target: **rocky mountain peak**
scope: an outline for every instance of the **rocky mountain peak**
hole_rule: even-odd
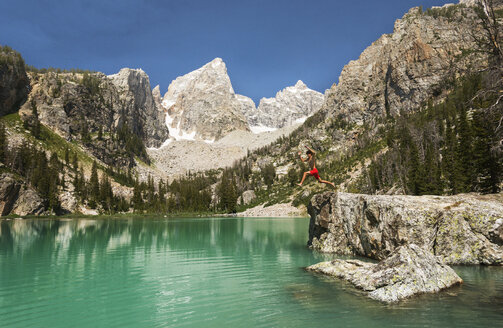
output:
[[[295,85],[295,87],[299,89],[302,88],[307,88],[307,85],[302,81],[300,80],[299,79]]]
[[[154,101],[156,105],[159,110],[162,110],[162,98],[159,85],[155,85],[157,86],[152,89],[152,94]]]
[[[314,90],[309,89],[305,83],[299,79],[294,86],[290,86],[278,92],[274,98],[262,98],[256,110],[254,111],[247,110],[244,114],[253,130],[257,132],[273,129],[281,128],[303,122],[306,118],[314,113],[322,106],[324,99],[324,95]]]
[[[162,100],[162,106],[167,113],[166,122],[171,135],[174,139],[203,140],[210,142],[221,138],[233,130],[243,130],[248,131],[248,125],[242,113],[242,106],[249,107],[250,103],[246,101],[244,96],[238,97],[234,92],[225,64],[220,57],[215,59],[196,70],[179,77],[172,81]]]

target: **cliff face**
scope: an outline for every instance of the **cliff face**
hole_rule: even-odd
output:
[[[455,5],[450,4],[440,8],[434,8],[424,12],[419,8],[413,8],[399,20],[395,22],[393,33],[384,35],[367,48],[358,58],[345,66],[339,78],[339,83],[332,86],[327,93],[323,109],[329,117],[338,117],[354,123],[371,122],[377,118],[388,115],[395,116],[419,109],[422,103],[441,93],[447,78],[451,78],[470,70],[486,66],[487,60],[483,55],[472,52],[478,47],[473,36],[482,33],[478,18],[473,8],[461,4]]]
[[[469,194],[452,196],[383,196],[325,192],[313,197],[307,209],[311,217],[309,232],[309,245],[315,250],[345,254],[354,254],[381,260],[385,258],[398,246],[406,244],[415,244],[438,256],[450,264],[480,264],[499,265],[503,264],[503,195],[478,196]]]
[[[22,104],[26,100],[30,87],[28,77],[25,71],[24,62],[21,56],[16,52],[7,47],[0,47],[0,117],[17,111]]]
[[[30,73],[32,90],[29,95],[29,100],[21,107],[20,114],[25,121],[32,115],[32,107],[36,108],[41,122],[55,132],[66,139],[84,142],[93,155],[108,164],[116,164],[120,166],[130,165],[130,155],[123,152],[124,145],[114,137],[123,126],[127,123],[128,130],[142,140],[146,147],[159,147],[168,137],[168,130],[164,123],[165,113],[157,107],[151,90],[148,77],[142,70],[122,69],[119,73],[108,77],[101,73]],[[98,141],[96,137],[101,129],[104,137]]]
[[[5,173],[0,175],[0,216],[3,216],[11,214],[22,215],[38,215],[45,212],[46,208],[42,199],[34,189],[26,185],[26,183],[17,179],[13,174]]]
[[[165,114],[162,108],[158,106],[158,101],[153,97],[161,95],[156,92],[151,91],[151,89],[148,75],[142,69],[135,69],[123,68],[119,73],[108,76],[119,93],[119,98],[125,108],[123,110],[126,114],[128,122],[137,122],[140,124],[132,124],[137,133],[142,136],[147,147],[159,147],[169,136],[168,130],[165,124]]]

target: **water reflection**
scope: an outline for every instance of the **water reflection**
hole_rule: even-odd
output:
[[[279,253],[289,250],[292,242],[297,243],[294,235],[306,235],[302,226],[281,224],[280,219],[276,222],[271,220],[220,219],[206,220],[197,219],[189,220],[105,219],[92,220],[84,219],[75,219],[73,220],[0,220],[0,252],[20,256],[27,256],[42,250],[46,253],[56,253],[75,252],[84,249],[91,252],[104,253],[122,248],[134,249],[141,248],[147,252],[165,249],[180,251],[193,250],[194,245],[198,245],[202,253],[198,255],[191,252],[191,256],[213,255],[225,251],[227,255],[251,253],[257,251],[266,250]]]

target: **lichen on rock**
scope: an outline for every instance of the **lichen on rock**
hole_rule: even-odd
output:
[[[381,260],[385,258],[399,246],[413,243],[427,250],[451,264],[474,264],[503,265],[503,199],[502,195],[482,195],[466,194],[451,196],[439,196],[369,195],[327,192],[313,197],[308,209],[311,218],[309,232],[309,244],[314,250],[350,255],[354,254]]]

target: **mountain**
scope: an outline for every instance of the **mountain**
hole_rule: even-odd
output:
[[[250,125],[251,129],[256,131],[281,128],[304,122],[310,115],[319,110],[323,103],[324,99],[323,94],[308,88],[300,79],[294,86],[290,86],[278,92],[274,98],[262,98],[256,110],[249,110],[252,108],[247,108],[244,113]]]
[[[326,117],[338,118],[360,125],[374,121],[380,117],[398,116],[404,113],[416,111],[426,101],[442,92],[447,79],[471,70],[487,66],[487,56],[476,54],[477,42],[473,35],[482,33],[480,25],[475,23],[478,19],[477,13],[461,4],[449,4],[442,7],[435,7],[424,11],[417,7],[413,8],[401,19],[395,21],[393,33],[383,35],[363,52],[357,60],[352,61],[342,69],[338,84],[334,84],[327,92],[327,98],[323,106]]]
[[[310,179],[302,189],[294,187],[307,168],[298,161],[297,151],[305,151],[303,145],[309,145],[317,151],[317,164],[322,178],[336,183],[341,191],[400,194],[456,194],[462,192],[497,192],[503,189],[503,131],[501,127],[502,104],[497,95],[503,87],[501,80],[502,45],[501,1],[494,1],[495,10],[471,6],[470,0],[424,10],[419,7],[412,8],[400,19],[395,22],[393,33],[383,35],[363,51],[359,58],[348,63],[343,69],[338,82],[326,91],[323,106],[291,134],[262,149],[252,152],[236,166],[235,173],[251,168],[254,172],[265,172],[270,164],[275,170],[274,182],[267,184],[267,192],[256,191],[266,186],[266,173],[261,179],[246,179],[239,181],[257,192],[256,204],[269,204],[292,202],[295,206],[308,203],[312,196],[326,188]]]
[[[137,126],[140,131],[136,131],[143,136],[146,147],[159,147],[168,137],[168,129],[163,125],[166,115],[163,110],[154,99],[154,93],[151,89],[148,75],[142,69],[135,69],[123,68],[116,74],[108,76],[119,92],[119,98],[126,106],[130,122],[138,121],[143,123]]]
[[[251,99],[234,93],[225,65],[219,57],[197,70],[174,80],[162,98],[159,86],[151,90],[148,76],[142,70],[124,69],[111,76],[89,71],[27,68],[29,85],[23,82],[23,63],[20,55],[8,49],[0,58],[0,70],[1,92],[2,113],[7,115],[0,117],[0,172],[5,183],[0,184],[0,207],[2,214],[59,213],[80,211],[84,213],[138,211],[235,211],[239,195],[255,193],[256,197],[248,206],[282,203],[305,204],[323,188],[310,178],[301,189],[295,185],[307,167],[299,161],[297,153],[306,144],[317,150],[317,165],[323,178],[336,183],[340,190],[371,193],[452,194],[463,192],[499,192],[503,187],[503,131],[501,127],[502,102],[500,97],[503,56],[501,49],[501,10],[471,7],[468,0],[459,4],[427,9],[413,8],[396,22],[393,33],[384,35],[368,47],[359,58],[345,66],[338,81],[323,96],[308,89],[302,82],[279,92],[274,99],[263,99],[257,109]],[[272,129],[306,118],[305,122],[266,133],[252,134],[249,125]],[[29,198],[34,206],[23,206]],[[316,110],[321,98],[324,103]]]
[[[171,82],[162,100],[162,105],[166,112],[166,123],[170,132],[170,136],[177,140],[200,140],[212,142],[221,138],[230,132],[236,130],[249,131],[248,125],[241,109],[243,102],[244,96],[237,96],[234,92],[225,64],[219,57],[196,70],[178,78]]]
[[[15,112],[26,99],[29,92],[29,80],[25,70],[25,64],[20,54],[7,47],[0,46],[0,116]]]

